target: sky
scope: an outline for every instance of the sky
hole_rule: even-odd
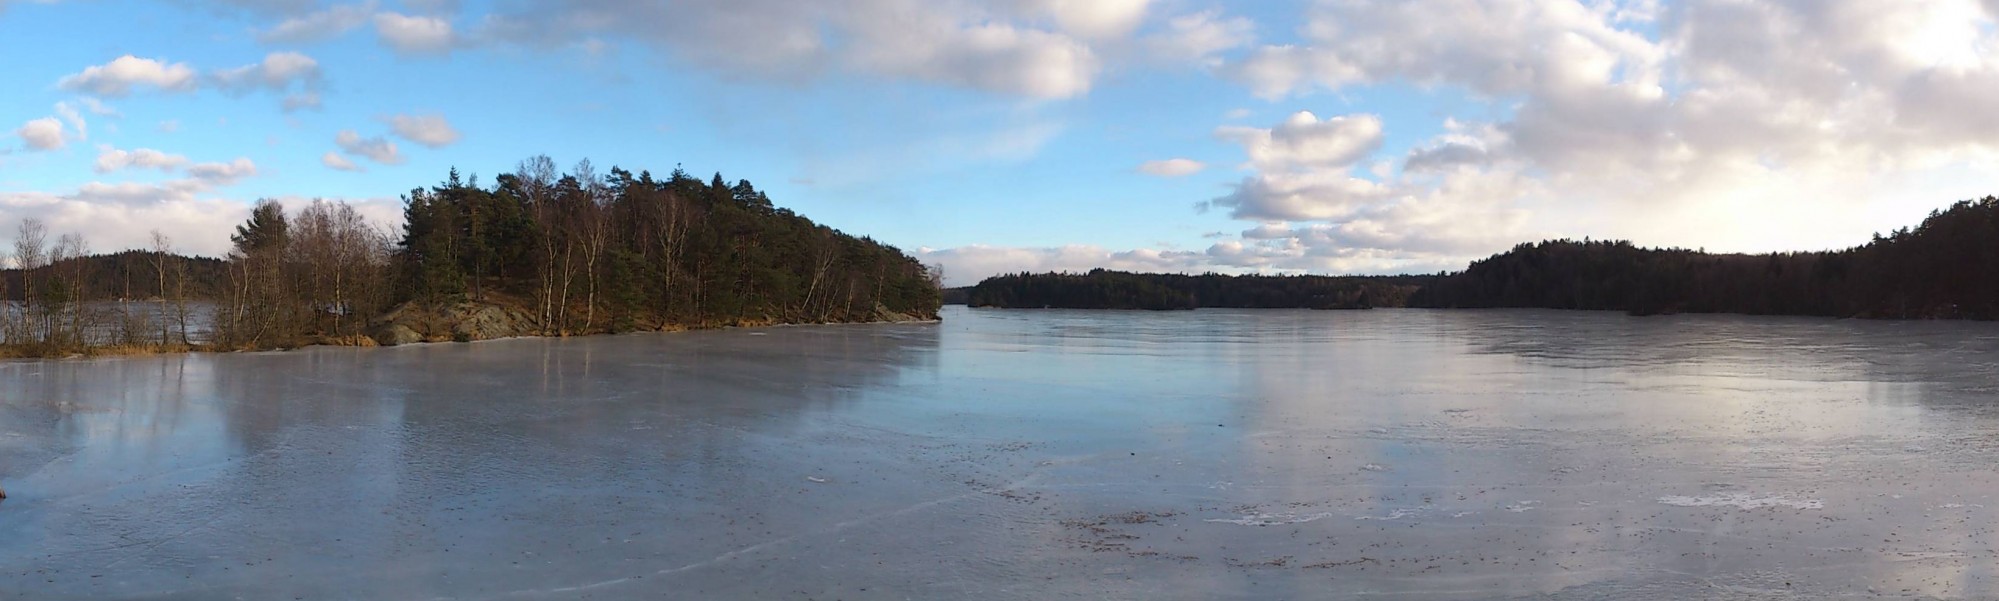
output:
[[[1179,272],[1372,274],[1453,270],[1524,241],[1585,237],[1730,252],[1833,249],[1857,245],[1956,201],[1995,193],[1999,164],[1999,0],[772,0],[0,0],[0,241],[11,248],[17,223],[28,217],[85,237],[96,252],[148,246],[155,230],[184,252],[219,256],[256,199],[349,201],[387,229],[399,226],[401,194],[442,181],[452,167],[487,182],[534,155],[663,174],[675,168],[751,181],[777,203],[850,233],[868,235],[944,268],[948,283],[961,286],[996,273],[1100,268]]]

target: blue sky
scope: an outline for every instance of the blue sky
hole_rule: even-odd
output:
[[[33,217],[89,237],[97,251],[140,245],[157,228],[190,252],[221,253],[228,230],[257,198],[347,200],[393,228],[401,192],[440,181],[451,167],[488,178],[535,154],[664,173],[674,168],[753,181],[781,204],[853,233],[871,235],[943,265],[955,284],[1003,271],[1103,267],[1173,271],[1365,273],[1448,270],[1526,239],[1593,236],[1732,251],[1826,248],[1858,243],[1957,199],[1988,194],[1999,124],[1981,106],[1999,90],[1991,7],[1976,0],[1778,2],[1757,0],[1328,0],[1285,2],[1170,0],[779,0],[221,1],[0,0],[0,70],[10,87],[0,110],[0,221]]]

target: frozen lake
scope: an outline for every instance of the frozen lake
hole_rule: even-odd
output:
[[[1641,599],[1999,598],[1999,324],[1519,311],[1208,311],[1160,313],[969,310],[949,307],[943,325],[829,326],[294,352],[0,363],[0,481],[12,497],[0,504],[0,599],[534,599],[715,598],[876,599],[1442,598]]]

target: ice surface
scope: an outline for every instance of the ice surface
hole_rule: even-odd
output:
[[[953,310],[942,325],[834,326],[98,360],[0,362],[1,599],[1213,599],[1642,599],[1999,598],[1999,503],[1999,325],[1521,311],[1204,311],[1161,313]]]
[[[1785,507],[1793,509],[1824,509],[1824,501],[1816,499],[1795,499],[1779,496],[1761,496],[1745,493],[1729,493],[1712,496],[1665,496],[1658,499],[1661,504],[1684,507],[1706,507],[1715,506],[1734,507],[1742,509],[1756,509],[1768,507]]]

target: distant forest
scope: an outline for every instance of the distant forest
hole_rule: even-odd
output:
[[[1639,314],[1713,312],[1883,318],[1928,318],[1999,319],[1999,199],[1988,197],[1935,211],[1914,229],[1902,228],[1861,246],[1836,251],[1763,254],[1710,254],[1684,249],[1644,249],[1625,242],[1555,241],[1520,245],[1510,251],[1471,264],[1467,270],[1444,277],[1411,297],[1410,306],[1447,308],[1512,307],[1618,310]]]
[[[1640,315],[1684,312],[1805,315],[1838,317],[1999,319],[1999,199],[1988,197],[1935,211],[1916,228],[1902,228],[1857,247],[1833,251],[1762,254],[1712,254],[1693,250],[1639,248],[1626,241],[1556,240],[1525,244],[1473,263],[1464,271],[1433,276],[1352,277],[1137,274],[1098,270],[1085,274],[1013,274],[986,279],[966,292],[971,306],[1142,309],[1176,309],[1196,307],[1344,308],[1373,307],[1479,308],[1544,308],[1624,311]]]
[[[967,291],[966,302],[972,307],[1170,310],[1202,308],[1286,308],[1363,309],[1378,306],[1399,306],[1435,276],[1354,276],[1178,274],[1141,274],[1098,269],[1084,274],[1047,273],[1002,275],[984,280]]]
[[[93,255],[73,260],[83,264],[74,266],[84,279],[81,283],[81,297],[102,300],[158,300],[164,297],[160,274],[185,273],[187,278],[195,287],[187,292],[192,298],[218,298],[223,292],[227,264],[221,259],[188,256],[151,251],[129,250],[113,254]],[[26,300],[25,272],[18,269],[0,270],[0,300],[19,302]],[[64,267],[71,267],[66,259]]]
[[[719,174],[704,182],[676,169],[665,178],[613,168],[601,175],[587,160],[561,173],[547,157],[535,157],[484,185],[453,170],[439,185],[414,189],[405,198],[405,222],[400,232],[381,231],[345,203],[318,201],[290,212],[273,201],[262,201],[230,237],[233,246],[225,259],[189,258],[174,253],[171,241],[155,232],[152,249],[93,256],[82,236],[68,233],[51,242],[45,225],[31,219],[21,224],[11,258],[17,267],[0,272],[0,297],[14,304],[0,314],[0,355],[47,355],[103,346],[265,348],[321,343],[369,344],[390,321],[419,312],[435,321],[505,318],[496,335],[561,335],[688,327],[934,318],[940,302],[940,273],[892,246],[844,233],[778,206],[745,179],[729,184]],[[159,310],[97,310],[92,302],[118,299],[159,300]],[[213,323],[189,325],[189,300],[211,301]],[[207,340],[190,340],[190,330],[206,331]]]

